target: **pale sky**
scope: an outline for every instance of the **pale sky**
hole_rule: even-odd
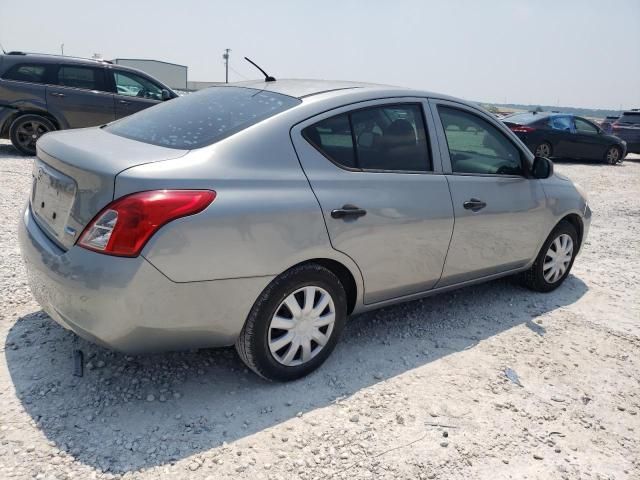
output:
[[[57,53],[64,42],[65,54],[88,57],[97,52],[108,58],[148,58],[188,65],[190,80],[224,81],[223,49],[232,48],[230,81],[261,77],[242,57],[249,56],[276,78],[315,78],[368,81],[424,89],[479,101],[555,105],[600,108],[640,108],[640,0],[446,0],[434,1],[404,0],[327,0],[319,1],[291,0],[182,1],[113,0],[98,2],[87,0],[0,0],[0,40],[5,49]]]

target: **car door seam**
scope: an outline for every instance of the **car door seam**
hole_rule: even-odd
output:
[[[364,303],[364,297],[366,290],[363,274],[357,262],[347,253],[336,248],[333,244],[327,223],[322,206],[312,186],[309,178],[303,166],[296,148],[295,143],[293,140],[293,129],[295,126],[290,128],[289,135],[292,147],[301,170],[318,205],[323,222],[325,226],[325,229],[330,246],[335,250],[348,257],[357,268],[362,280],[362,293],[363,305]]]

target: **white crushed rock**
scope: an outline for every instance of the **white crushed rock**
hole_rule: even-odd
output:
[[[10,478],[287,479],[466,479],[549,478],[640,479],[640,162],[628,160],[619,168],[596,164],[559,163],[556,168],[582,184],[590,194],[594,218],[589,240],[565,285],[551,295],[535,294],[504,280],[386,309],[352,319],[331,359],[317,373],[292,384],[267,384],[246,370],[232,349],[131,357],[92,345],[62,329],[41,312],[29,293],[16,241],[16,225],[30,187],[31,159],[18,156],[9,144],[0,141],[0,329],[3,353],[0,359],[0,479]],[[72,348],[82,347],[88,363],[84,378],[72,377]],[[522,387],[507,378],[505,370],[520,381]]]

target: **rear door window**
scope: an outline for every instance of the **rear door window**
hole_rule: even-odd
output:
[[[105,73],[103,68],[88,67],[71,65],[63,65],[59,67],[57,77],[57,85],[82,89],[89,90],[106,91]]]
[[[12,67],[3,75],[3,79],[35,83],[46,83],[46,73],[47,69],[44,64],[17,64]]]
[[[408,172],[423,172],[432,170],[426,130],[422,112],[422,106],[418,104],[399,104],[397,105],[386,105],[366,108],[328,118],[305,128],[302,133],[304,137],[324,155],[339,166],[365,171]]]
[[[444,129],[449,151],[453,173],[472,174],[515,175],[523,175],[522,163],[520,150],[497,128],[484,119],[467,111],[455,108],[440,106],[438,111]]]
[[[301,103],[300,99],[269,91],[238,87],[211,87],[200,91],[168,101],[119,120],[104,129],[110,133],[142,142],[178,149],[192,149],[199,148],[212,144],[297,105]]]

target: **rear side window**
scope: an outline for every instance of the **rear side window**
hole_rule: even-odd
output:
[[[573,131],[574,127],[573,122],[571,117],[563,116],[558,116],[550,118],[550,124],[551,128],[555,130],[566,131]]]
[[[328,118],[303,129],[303,136],[328,158],[339,166],[366,171],[400,171],[423,172],[432,170],[424,119],[421,104],[403,104],[367,108]]]
[[[139,112],[107,126],[105,130],[116,135],[151,144],[179,149],[194,149],[210,145],[301,103],[300,99],[268,91],[237,87],[211,87],[201,91],[171,100]]]
[[[500,130],[481,117],[460,109],[440,106],[438,110],[446,136],[452,167],[453,173],[509,175],[523,175],[520,151]]]
[[[46,70],[46,66],[41,64],[16,64],[3,75],[3,79],[35,83],[45,83]]]
[[[69,66],[59,66],[56,85],[89,90],[93,90],[106,91],[105,84],[105,78],[104,69],[99,68],[76,66]]]

